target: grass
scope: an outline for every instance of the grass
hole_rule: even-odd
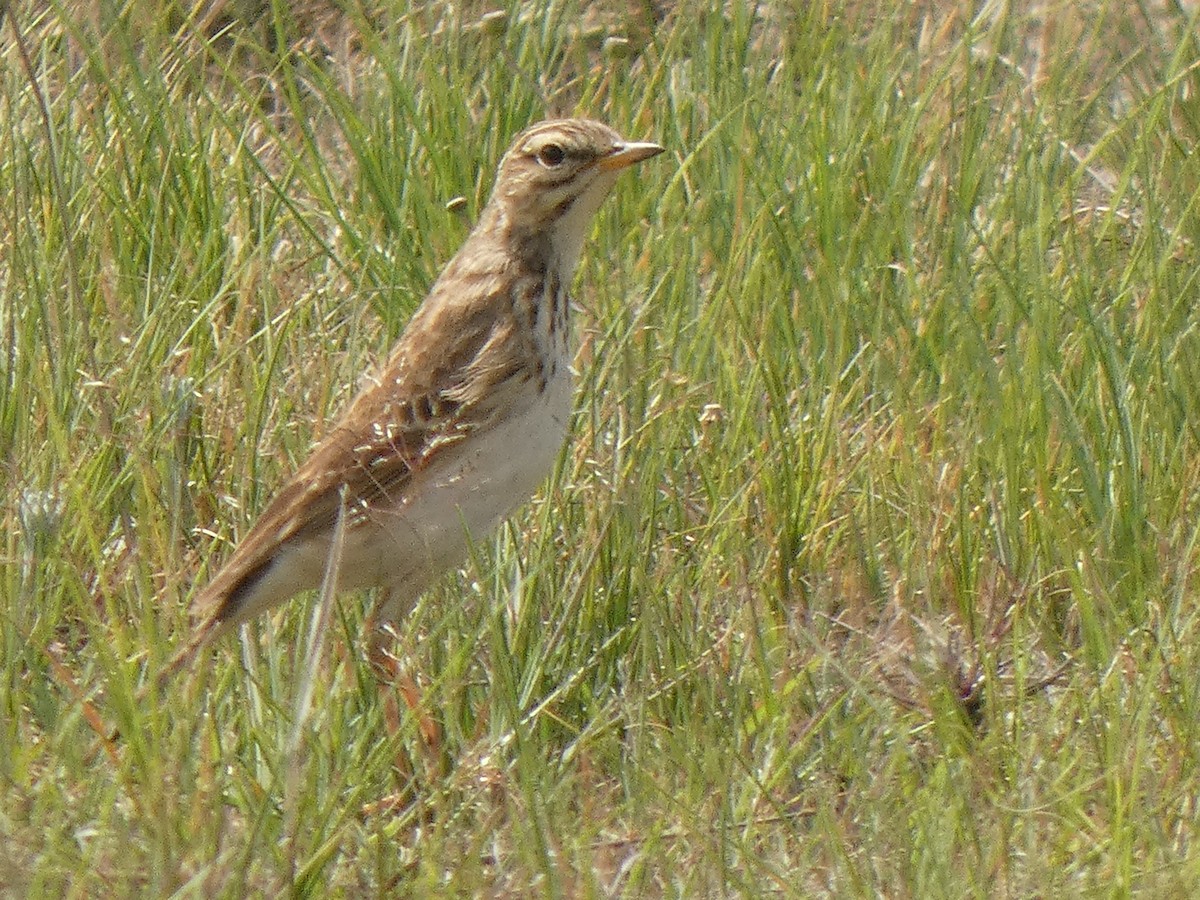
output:
[[[3,9],[0,79],[0,462],[7,487],[0,551],[0,883],[8,896],[366,896],[739,897],[1189,896],[1200,881],[1196,572],[1200,535],[1200,336],[1196,308],[1200,114],[1195,21],[1173,4],[888,4],[572,4],[449,5],[195,7],[140,0],[90,7],[53,0]],[[297,602],[218,648],[207,671],[142,704],[135,695],[184,635],[187,600],[393,340],[485,200],[496,160],[515,131],[544,114],[587,113],[670,149],[621,183],[601,214],[577,281],[578,417],[555,476],[525,511],[420,603],[398,652],[422,683],[423,710],[391,737],[360,650],[364,597],[340,599],[329,640],[308,665],[311,601]],[[378,809],[407,779],[412,805]],[[438,743],[420,740],[422,718],[441,726]]]

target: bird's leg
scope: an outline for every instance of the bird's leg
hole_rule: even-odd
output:
[[[441,756],[442,734],[441,727],[422,705],[420,688],[411,674],[405,670],[393,649],[400,639],[395,627],[395,606],[408,606],[394,603],[394,598],[389,591],[380,600],[368,622],[368,657],[372,670],[380,685],[384,706],[385,723],[390,734],[399,734],[401,718],[397,695],[416,717],[422,745],[422,754],[431,768],[436,771],[441,768],[436,763]],[[402,775],[411,776],[412,765],[406,754],[400,753],[397,760],[397,768]],[[409,610],[401,609],[406,614]]]

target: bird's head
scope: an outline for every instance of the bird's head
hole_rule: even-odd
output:
[[[491,203],[500,206],[509,225],[529,238],[547,240],[556,264],[567,273],[573,271],[592,219],[622,169],[662,152],[664,148],[654,143],[628,141],[603,123],[584,119],[565,119],[542,122],[519,134],[501,162]]]

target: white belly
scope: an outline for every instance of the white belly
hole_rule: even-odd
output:
[[[566,436],[572,409],[572,385],[569,375],[548,382],[546,390],[529,404],[490,429],[470,436],[461,446],[461,451],[448,453],[444,462],[434,462],[413,485],[411,503],[405,506],[406,519],[424,524],[431,536],[453,543],[450,535],[457,534],[465,552],[467,541],[483,539],[518,507],[525,503],[551,473]]]
[[[401,616],[435,577],[463,562],[472,543],[485,540],[505,518],[527,501],[552,471],[569,427],[573,395],[571,377],[565,373],[526,406],[486,431],[473,434],[422,469],[405,485],[402,499],[392,508],[372,508],[368,520],[347,531],[342,549],[338,581],[340,590],[383,585],[393,592],[385,618]],[[307,556],[318,547],[297,548]]]

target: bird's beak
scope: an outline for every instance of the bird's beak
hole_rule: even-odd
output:
[[[619,145],[609,154],[598,161],[597,168],[602,171],[616,171],[661,153],[665,148],[657,144],[648,142],[626,142]]]

